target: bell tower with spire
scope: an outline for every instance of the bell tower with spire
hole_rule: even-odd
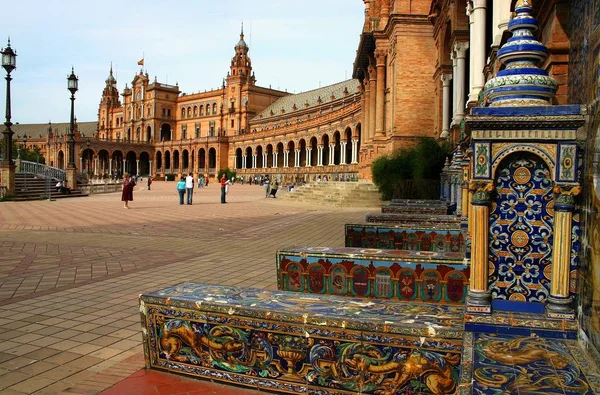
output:
[[[105,87],[103,91],[98,113],[98,132],[100,138],[113,138],[112,133],[112,121],[114,111],[120,111],[121,107],[121,103],[119,99],[119,93],[117,87],[117,81],[113,74],[112,63],[111,65],[109,75],[105,82]]]
[[[226,115],[226,122],[220,134],[229,136],[243,134],[248,131],[248,109],[249,93],[250,87],[254,86],[256,81],[255,77],[252,71],[251,60],[248,54],[249,48],[244,39],[243,22],[242,24],[239,42],[234,47],[235,53],[231,61],[230,70],[227,75],[226,81],[225,94],[226,100],[224,104],[227,107],[223,109]]]

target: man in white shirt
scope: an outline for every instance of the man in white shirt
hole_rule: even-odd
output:
[[[193,196],[194,183],[193,174],[189,173],[185,180],[186,185],[187,199],[187,204],[190,205],[192,204]]]

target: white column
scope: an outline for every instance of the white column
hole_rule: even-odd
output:
[[[492,46],[499,46],[501,42],[503,32],[507,29],[508,23],[510,19],[510,10],[511,0],[495,0],[491,2],[493,5],[492,16],[493,30],[492,28],[493,40]]]
[[[284,150],[284,166],[282,167],[286,168],[288,167],[289,151],[290,150]]]
[[[471,35],[470,52],[472,76],[472,88],[469,97],[469,101],[477,101],[479,93],[483,88],[485,82],[485,78],[483,72],[486,62],[486,50],[485,46],[486,40],[486,4],[487,0],[473,0],[473,14],[474,22],[472,26],[475,34]]]
[[[352,141],[352,163],[354,164],[358,163],[358,140],[354,139]]]
[[[82,157],[78,158],[80,159],[80,164],[79,168],[82,172],[84,170],[83,163],[83,159]]]
[[[113,159],[109,159],[109,175],[112,176],[112,165]]]
[[[452,112],[452,124],[454,124],[454,121],[456,117],[457,111],[457,93],[456,95],[457,89],[457,58],[454,50],[451,50],[450,57],[452,61],[453,86],[452,93],[452,101],[453,105]]]
[[[306,167],[311,167],[312,148],[312,147],[308,148],[306,148]]]
[[[297,149],[295,151],[295,167],[300,167],[300,151],[301,150]]]
[[[94,175],[97,176],[98,174],[97,170],[98,166],[98,158],[95,158],[94,161]]]
[[[247,156],[248,155],[244,154],[242,156],[242,168],[245,169],[247,168],[247,163],[246,158],[247,160]]]
[[[464,117],[465,103],[465,98],[466,94],[465,89],[466,56],[466,51],[469,46],[468,42],[457,42],[455,45],[455,49],[457,56],[457,73],[455,82],[456,84],[456,96],[457,102],[456,111],[457,111],[454,123],[458,125],[462,121]]]
[[[330,151],[329,158],[329,165],[334,165],[334,160],[335,144],[330,144],[329,147],[329,153]]]
[[[442,130],[440,138],[444,139],[448,137],[449,133],[450,113],[450,82],[452,78],[452,74],[442,74],[441,78],[443,85],[443,101]]]
[[[322,159],[323,161],[323,146],[319,146],[317,147],[318,151],[317,156],[318,156],[317,161],[317,166],[323,166]]]
[[[274,152],[272,153],[273,157],[273,163],[272,167],[275,168],[279,167],[278,166],[278,153],[276,152]]]
[[[340,163],[341,164],[346,164],[346,150],[347,142],[345,141],[343,142],[341,142]]]
[[[262,159],[263,157],[262,164],[262,168],[267,168],[267,158],[268,154],[264,153],[263,152]]]
[[[257,156],[258,155],[254,154],[252,156],[252,167],[254,170],[257,166]]]
[[[474,16],[472,0],[467,0],[466,11],[467,19],[469,22],[469,42],[471,46],[471,50],[469,60],[469,88],[468,86],[469,100],[468,98],[469,103],[477,100],[477,97],[472,97],[474,82],[475,67],[474,62],[475,62],[474,49],[474,44],[478,38],[476,37],[475,20]]]
[[[122,162],[122,173],[124,174],[126,171],[126,159],[123,159]]]
[[[136,175],[139,175],[139,160],[136,160]]]
[[[149,160],[149,176],[153,174],[152,164],[152,160]]]

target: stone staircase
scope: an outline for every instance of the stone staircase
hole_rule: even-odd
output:
[[[76,189],[72,189],[70,194],[63,194],[56,191],[55,185],[57,181],[51,178],[49,184],[43,176],[26,173],[15,173],[15,195],[11,200],[21,201],[30,200],[39,200],[48,199],[48,192],[50,192],[50,199],[71,198],[89,196]]]
[[[374,184],[365,182],[337,182],[329,181],[327,182],[313,182],[296,188],[294,192],[289,192],[282,196],[282,199],[307,203],[343,207],[353,206],[354,207],[379,207],[386,202],[380,201],[380,194],[377,187]]]

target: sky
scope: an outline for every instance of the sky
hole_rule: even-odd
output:
[[[364,3],[360,0],[227,0],[177,0],[169,2],[155,0],[135,1],[45,1],[11,1],[5,5],[0,30],[0,47],[5,48],[9,36],[17,57],[17,68],[11,74],[12,123],[68,122],[70,115],[70,97],[66,79],[72,67],[79,78],[79,90],[76,94],[75,113],[78,121],[96,121],[99,102],[112,63],[120,93],[140,69],[137,62],[144,57],[144,71],[161,83],[178,84],[181,91],[189,94],[219,87],[228,70],[243,22],[246,42],[250,48],[249,54],[258,85],[298,93],[350,79],[364,19]],[[0,84],[0,109],[4,114],[6,93],[5,72],[2,68],[2,80]]]

